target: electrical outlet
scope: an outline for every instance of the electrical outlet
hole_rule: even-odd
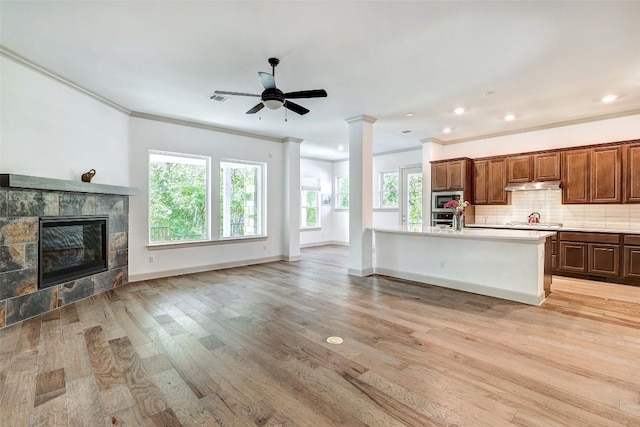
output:
[[[149,263],[154,263],[155,261],[155,256],[149,256]]]
[[[265,243],[263,246],[264,251],[265,250],[267,250],[267,246]]]
[[[440,261],[440,268],[445,268],[445,261]]]

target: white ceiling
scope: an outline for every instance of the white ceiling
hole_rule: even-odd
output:
[[[302,155],[331,159],[344,158],[336,146],[348,143],[348,127],[344,119],[365,114],[379,119],[374,126],[374,153],[420,146],[420,140],[434,138],[447,142],[546,126],[552,124],[640,112],[640,1],[552,2],[310,1],[197,1],[58,1],[0,2],[0,44],[27,59],[130,110],[174,118],[192,120],[271,136],[303,138]],[[263,110],[261,116],[244,114],[258,99],[237,96],[222,104],[208,99],[215,90],[261,93],[257,71],[271,71],[266,59],[274,55],[282,61],[276,72],[277,87],[286,91],[326,88],[329,97],[297,101],[312,111],[304,117],[290,112],[286,123],[283,110]],[[613,104],[601,104],[600,97],[611,92],[620,96]],[[467,113],[457,117],[452,111],[457,106],[467,107]],[[506,123],[502,117],[512,111],[517,119]],[[454,128],[448,136],[441,131],[446,126]]]

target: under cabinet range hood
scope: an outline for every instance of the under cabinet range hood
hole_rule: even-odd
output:
[[[516,191],[539,190],[557,190],[561,189],[561,180],[556,181],[534,182],[511,183],[506,186],[504,191]]]

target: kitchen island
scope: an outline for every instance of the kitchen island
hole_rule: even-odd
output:
[[[535,305],[541,304],[550,291],[551,277],[551,237],[557,233],[550,231],[479,229],[466,228],[457,232],[449,228],[425,227],[399,227],[374,227],[375,250],[374,273],[383,275],[470,292]]]

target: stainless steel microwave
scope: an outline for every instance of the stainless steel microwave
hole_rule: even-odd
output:
[[[446,212],[451,210],[443,206],[451,200],[455,200],[459,201],[464,200],[464,195],[463,191],[443,191],[441,192],[433,192],[432,195],[432,205],[431,203],[432,212]]]

